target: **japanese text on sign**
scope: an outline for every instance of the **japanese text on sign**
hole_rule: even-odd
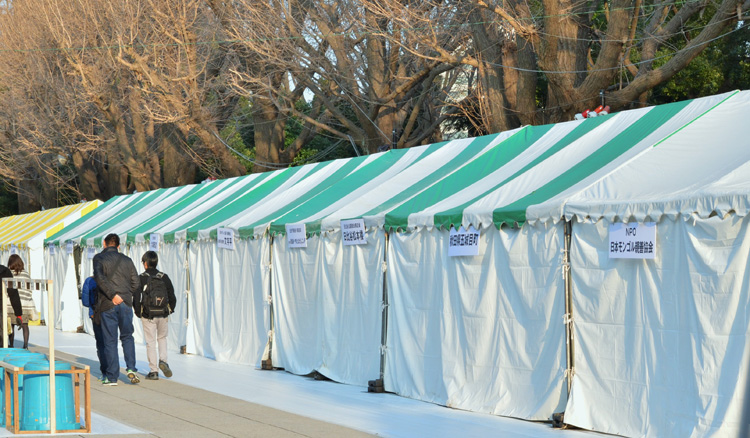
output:
[[[66,244],[66,253],[68,254],[72,254],[74,249],[74,244],[72,241],[68,241]]]
[[[631,223],[626,224],[620,223],[611,224],[609,228],[609,258],[648,259],[654,259],[656,250],[656,225],[652,222],[643,224]]]
[[[287,243],[289,248],[307,248],[306,232],[306,228],[305,224],[286,224]]]
[[[55,255],[55,251],[56,249],[54,244],[50,243],[48,246],[48,250],[50,255]]]
[[[367,239],[364,220],[362,219],[354,219],[352,220],[341,220],[340,224],[341,224],[342,239],[343,245],[362,245],[367,243]]]
[[[13,244],[11,244],[10,251],[11,254],[18,254],[18,249],[17,245]]]
[[[87,247],[87,258],[89,259],[93,259],[97,252],[95,247]]]
[[[474,256],[479,254],[479,239],[480,233],[471,225],[467,231],[462,226],[458,231],[453,227],[451,227],[449,239],[449,248],[448,255],[452,257],[455,256]]]
[[[149,246],[149,250],[152,251],[158,252],[159,250],[160,243],[161,239],[160,235],[156,233],[151,233],[150,236]]]
[[[223,228],[218,228],[217,231],[217,247],[226,249],[233,250],[235,249],[234,244],[234,239],[235,237],[233,229]]]

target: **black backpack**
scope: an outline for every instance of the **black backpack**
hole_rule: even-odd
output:
[[[169,294],[165,283],[163,279],[165,273],[159,272],[153,276],[147,273],[141,274],[148,277],[148,281],[144,288],[141,303],[142,315],[149,318],[158,317],[167,317],[171,312],[169,305]]]

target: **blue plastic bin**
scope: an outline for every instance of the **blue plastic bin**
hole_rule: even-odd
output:
[[[24,377],[24,394],[20,425],[20,430],[50,430],[49,381],[49,374],[31,374]],[[55,379],[56,413],[56,430],[75,430],[80,429],[80,424],[76,419],[74,391],[72,374],[56,374]],[[49,371],[49,361],[34,361],[26,364],[25,371]],[[55,361],[55,370],[71,370],[71,364],[60,361]]]

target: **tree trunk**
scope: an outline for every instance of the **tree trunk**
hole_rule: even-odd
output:
[[[179,132],[174,127],[168,126],[161,126],[158,130],[160,141],[160,148],[163,159],[163,187],[172,187],[190,184],[195,182],[197,167],[195,163],[185,157],[185,153],[179,145],[182,140],[179,136]]]

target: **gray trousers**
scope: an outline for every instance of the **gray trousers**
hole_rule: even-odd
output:
[[[168,317],[160,317],[151,319],[141,318],[147,349],[147,356],[150,372],[159,372],[158,364],[160,360],[168,363],[167,354]],[[158,349],[158,357],[157,354],[157,347]]]

